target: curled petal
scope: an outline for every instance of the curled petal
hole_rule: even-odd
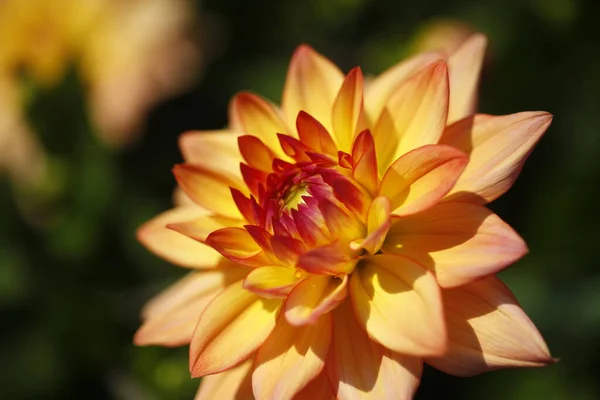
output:
[[[220,292],[209,304],[202,315],[194,332],[190,346],[190,370],[193,377],[198,377],[222,372],[241,363],[262,344],[274,328],[281,300],[261,298],[242,288],[242,281],[238,281]]]
[[[376,150],[378,165],[378,171],[382,176],[392,163],[397,159],[396,152],[399,146],[400,136],[395,130],[394,121],[389,110],[386,107],[382,112],[377,124],[373,129],[373,134]]]
[[[328,237],[321,227],[320,227],[301,211],[293,209],[292,214],[296,229],[304,242],[311,248],[323,245],[327,243]]]
[[[311,150],[307,145],[300,140],[288,135],[278,134],[280,145],[285,154],[292,158],[297,162],[306,162],[311,160],[306,153],[306,152]]]
[[[264,184],[268,176],[268,172],[257,169],[250,166],[244,163],[240,163],[240,168],[241,174],[245,183],[247,187],[254,196],[258,196],[261,190],[264,190]],[[274,158],[274,165],[276,160],[279,160]]]
[[[244,400],[249,400],[253,398],[251,376],[253,362],[250,359],[242,364],[218,374],[206,376],[202,380],[198,391],[194,399],[195,400],[235,399]]]
[[[392,164],[383,177],[380,186],[379,195],[387,197],[390,201],[393,214],[398,215],[409,215],[426,209],[434,205],[446,195],[452,188],[467,164],[468,160],[465,154],[449,146],[435,145],[429,145],[414,150],[401,157]]]
[[[355,247],[350,246],[355,250],[363,248],[371,254],[377,253],[383,244],[391,224],[390,203],[386,197],[377,197],[372,203],[368,213],[367,222],[368,235],[364,240],[360,241],[359,245]]]
[[[306,251],[306,247],[302,241],[289,237],[276,235],[271,238],[271,247],[274,254],[283,264],[290,266],[294,266],[299,256]]]
[[[348,277],[345,274],[338,277],[326,276],[312,276],[307,278],[298,284],[290,293],[285,303],[285,317],[289,323],[295,326],[299,326],[307,324],[314,324],[323,314],[327,313],[333,309],[346,298]]]
[[[178,207],[164,212],[143,224],[138,230],[136,235],[138,240],[151,251],[157,255],[175,264],[190,268],[205,268],[214,266],[221,257],[216,251],[208,246],[167,228],[168,223],[169,224],[192,220],[209,214],[209,211],[193,204],[183,207]]]
[[[364,330],[358,323],[349,302],[346,302],[332,312],[333,318],[333,338],[326,366],[330,381],[338,398],[342,399],[369,400],[411,400],[419,384],[422,370],[422,362],[419,358],[408,356],[393,352],[370,339]]]
[[[235,96],[231,102],[229,112],[229,119],[233,130],[246,133],[257,137],[280,157],[286,157],[281,151],[276,133],[288,133],[289,130],[284,122],[282,114],[274,105],[260,97],[251,93],[243,92]]]
[[[328,131],[332,133],[332,119],[331,112],[336,97],[344,80],[344,75],[333,63],[307,45],[303,45],[298,47],[292,56],[284,88],[282,102],[282,109],[287,121],[295,121],[300,111],[304,111],[316,118]]]
[[[296,126],[300,140],[314,152],[319,153],[326,154],[330,156],[335,156],[337,153],[337,148],[332,138],[329,133],[322,124],[309,114],[304,111],[299,111],[296,121]]]
[[[233,180],[226,176],[215,171],[206,169],[197,165],[185,164],[179,164],[172,169],[179,185],[190,198],[196,203],[212,211],[217,214],[236,219],[241,219],[242,217],[231,195],[230,187],[244,190],[245,186],[242,181]]]
[[[390,99],[386,106],[393,121],[393,132],[385,132],[387,121],[381,120],[375,124],[374,137],[376,142],[384,140],[390,135],[398,135],[393,139],[398,141],[392,160],[421,146],[437,143],[447,123],[448,101],[449,96],[447,67],[444,61],[439,61],[431,64],[403,83]]]
[[[213,232],[206,238],[206,243],[212,247],[224,256],[232,261],[251,266],[257,266],[268,265],[268,260],[264,255],[263,250],[253,239],[246,229],[240,228],[225,228]]]
[[[207,169],[216,171],[239,181],[241,178],[239,167],[239,163],[243,161],[238,148],[238,140],[239,134],[231,131],[223,130],[221,131],[191,131],[183,133],[179,138],[179,146],[184,159],[188,163],[203,166]]]
[[[204,243],[209,234],[217,230],[230,227],[241,227],[246,222],[240,219],[234,219],[216,215],[208,215],[188,221],[168,224],[167,228]]]
[[[355,136],[364,124],[363,105],[363,77],[361,69],[357,67],[351,70],[345,79],[333,105],[332,121],[333,125],[333,131],[338,144],[338,148],[343,151],[350,151],[353,140]]]
[[[470,36],[450,57],[448,61],[450,88],[450,98],[448,116],[448,124],[452,123],[471,115],[475,112],[477,103],[477,92],[480,73],[487,44],[487,38],[481,34],[477,33]]]
[[[449,340],[447,353],[443,357],[427,359],[426,362],[436,368],[449,374],[461,376],[470,376],[491,370],[512,367],[528,367],[543,366],[554,362],[542,337],[531,321],[520,307],[509,289],[494,275],[457,288],[442,291],[446,310]]]
[[[376,153],[374,140],[372,134],[367,129],[358,135],[353,145],[352,152],[353,167],[352,176],[358,182],[373,196],[376,194],[378,187],[378,183],[379,179]]]
[[[356,217],[345,211],[340,207],[329,200],[324,199],[319,202],[319,208],[322,214],[330,234],[332,238],[338,239],[343,243],[348,243],[358,238],[364,237],[364,226]]]
[[[370,195],[366,193],[365,189],[355,183],[351,180],[344,177],[339,177],[328,182],[333,190],[335,197],[349,209],[362,219],[364,219],[368,210],[368,200],[370,200]],[[355,232],[362,230],[360,224],[356,222],[355,227],[359,230]],[[354,235],[355,233],[350,234]]]
[[[353,269],[356,262],[349,255],[346,247],[336,241],[332,243],[310,250],[299,257],[297,266],[310,273],[316,274],[335,275],[342,273],[348,273]]]
[[[389,232],[382,250],[387,253],[404,254],[432,270],[441,287],[456,287],[497,272],[521,258],[528,251],[525,243],[515,231],[491,211],[480,205],[463,202],[443,202],[421,213],[396,220]]]
[[[375,255],[366,259],[363,264],[357,267],[350,280],[350,295],[354,309],[359,322],[366,330],[371,338],[392,351],[415,356],[442,355],[446,348],[446,331],[440,289],[433,275],[424,267],[405,257],[393,255]]]
[[[243,268],[238,268],[232,265],[223,265],[223,267],[204,271],[191,273],[170,287],[147,303],[142,311],[144,322],[134,336],[134,344],[139,345],[150,345],[177,346],[189,343],[194,329],[202,313],[209,302],[214,298],[217,293],[230,284],[242,278],[245,272]]]
[[[232,198],[238,209],[243,216],[246,222],[253,224],[257,224],[261,216],[256,211],[258,210],[258,206],[254,198],[250,197],[246,197],[242,192],[234,188],[230,188]]]
[[[259,350],[256,356],[255,367],[252,377],[253,391],[256,398],[276,400],[283,399],[290,399],[319,375],[324,366],[331,339],[331,318],[325,316],[313,325],[308,325],[301,327],[289,325],[284,318],[280,318],[275,329]]]
[[[275,155],[271,149],[264,144],[259,138],[249,135],[238,136],[239,151],[246,162],[252,167],[263,171],[270,172]],[[237,165],[239,170],[239,161]]]
[[[267,266],[254,269],[248,274],[243,284],[244,288],[252,292],[265,297],[286,297],[301,278],[303,274],[297,274],[295,269],[279,266]]]
[[[447,128],[440,142],[457,148],[469,154],[469,162],[464,172],[448,195],[453,200],[466,200],[484,203],[492,201],[506,192],[512,185],[517,178],[525,161],[535,145],[549,126],[553,116],[545,112],[523,112],[504,116],[477,115],[462,120]]]

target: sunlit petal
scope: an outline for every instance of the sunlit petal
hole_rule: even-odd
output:
[[[179,146],[184,159],[188,163],[203,166],[210,170],[214,170],[223,174],[233,180],[241,180],[241,176],[239,168],[239,163],[243,161],[238,148],[238,138],[240,134],[231,131],[223,130],[221,131],[191,131],[183,133],[179,138]]]
[[[347,292],[347,286],[348,278],[346,274],[339,277],[323,276],[316,276],[308,277],[297,285],[290,293],[285,304],[285,317],[290,324],[298,326],[315,323],[323,314],[327,313],[333,309],[346,298]]]
[[[447,352],[443,357],[428,359],[427,363],[449,374],[461,376],[470,376],[495,369],[513,367],[528,367],[543,366],[554,362],[543,339],[533,324],[518,304],[509,289],[497,277],[492,276],[461,287],[444,291],[443,296],[447,319],[449,344]]]
[[[392,96],[387,104],[386,108],[393,123],[393,135],[398,135],[386,144],[395,147],[395,152],[392,159],[396,159],[402,155],[421,146],[437,143],[447,123],[448,103],[449,95],[447,66],[442,60],[428,66],[412,77],[404,82]],[[385,142],[390,134],[388,123],[383,116],[375,125],[373,131],[375,142]]]
[[[220,258],[219,254],[213,249],[182,234],[167,228],[167,224],[172,224],[189,221],[208,215],[211,212],[196,205],[191,205],[184,207],[178,207],[164,212],[155,217],[147,222],[139,228],[136,235],[139,241],[150,250],[159,256],[175,264],[190,268],[208,268],[214,266]]]
[[[232,180],[228,177],[213,170],[209,170],[202,167],[189,164],[179,164],[174,167],[173,172],[180,186],[191,199],[198,204],[212,211],[217,214],[236,219],[241,219],[242,217],[231,195],[230,187],[236,188],[246,191],[245,186],[242,181]]]
[[[191,273],[155,297],[147,303],[142,311],[144,322],[134,336],[134,343],[138,345],[145,345],[158,344],[166,346],[177,346],[189,343],[194,329],[207,304],[214,298],[217,293],[230,284],[242,278],[245,273],[244,269],[231,265],[222,264],[220,268],[204,271]]]
[[[450,83],[450,98],[448,116],[448,125],[473,114],[476,110],[477,100],[477,92],[481,68],[487,45],[487,39],[483,34],[476,33],[471,36],[452,54],[448,60],[449,75]]]
[[[342,72],[326,58],[308,46],[302,45],[296,49],[292,58],[285,83],[282,101],[282,109],[287,121],[296,121],[299,111],[305,111],[317,119],[328,131],[332,133],[332,120],[331,111],[336,97],[344,79]]]
[[[280,318],[274,330],[258,351],[255,362],[255,367],[252,377],[254,396],[259,399],[290,399],[319,375],[324,366],[331,339],[331,316],[324,316],[314,324],[301,327],[289,325],[284,318]]]
[[[289,129],[283,120],[283,116],[277,108],[272,104],[258,96],[251,93],[241,93],[234,97],[231,102],[229,111],[230,123],[233,130],[256,136],[272,150],[281,156],[285,156],[281,151],[277,137],[277,133],[289,133]]]
[[[527,251],[526,245],[516,232],[491,211],[480,205],[462,202],[444,202],[421,213],[395,220],[389,232],[382,251],[406,255],[432,270],[441,287],[455,287],[497,272],[522,257]]]
[[[363,76],[360,68],[354,68],[347,76],[333,105],[332,117],[333,129],[339,150],[349,152],[355,136],[364,126],[363,103]]]
[[[190,347],[190,370],[193,377],[212,374],[224,371],[241,363],[261,345],[269,335],[275,326],[276,318],[281,301],[277,299],[264,299],[242,288],[242,282],[238,281],[219,293],[210,303],[201,316],[193,335]]]
[[[241,364],[226,371],[216,374],[203,377],[198,392],[193,400],[212,400],[225,399],[248,400],[253,400],[251,377],[252,365],[253,367],[252,359]]]
[[[405,257],[393,255],[375,255],[367,259],[363,264],[358,266],[350,280],[350,295],[358,321],[366,330],[371,338],[389,349],[400,353],[419,356],[444,354],[446,346],[446,331],[440,290],[434,277],[426,268]]]
[[[411,400],[419,384],[422,370],[422,361],[418,358],[399,354],[392,351],[371,340],[365,331],[358,323],[350,304],[346,302],[333,312],[333,338],[326,366],[330,381],[333,385],[338,398],[353,400],[377,400],[381,399],[394,400]]]
[[[380,185],[379,195],[387,197],[390,201],[392,213],[396,215],[409,215],[426,209],[432,206],[445,196],[452,188],[467,164],[468,160],[465,154],[449,146],[431,145],[416,149],[406,154],[393,163],[384,175]]]
[[[549,126],[553,116],[545,112],[523,112],[504,116],[477,115],[460,121],[452,125],[445,131],[440,143],[456,147],[469,155],[469,164],[460,178],[448,196],[454,200],[462,199],[484,203],[491,201],[505,193],[512,185],[517,178],[525,161],[535,145]]]

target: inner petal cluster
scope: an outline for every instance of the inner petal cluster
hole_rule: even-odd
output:
[[[368,240],[369,235],[388,222],[389,208],[381,207],[381,201],[373,202],[373,195],[352,176],[355,169],[353,157],[346,153],[336,151],[331,138],[323,126],[308,114],[300,113],[298,120],[299,139],[283,134],[278,135],[283,155],[279,157],[265,145],[253,136],[242,136],[239,140],[240,151],[246,162],[242,164],[241,171],[250,193],[246,195],[236,189],[232,190],[236,204],[248,223],[245,228],[260,251],[260,260],[252,259],[251,263],[267,263],[270,269],[268,276],[259,276],[266,280],[286,275],[289,285],[267,288],[252,279],[246,286],[250,290],[273,296],[286,295],[296,282],[312,274],[339,277],[352,271],[363,254],[376,250]],[[370,215],[370,209],[373,204],[377,205],[376,215]],[[370,167],[376,175],[376,159]],[[366,131],[360,137],[371,135]],[[291,269],[286,272],[282,267]]]

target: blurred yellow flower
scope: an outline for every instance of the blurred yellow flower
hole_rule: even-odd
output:
[[[438,51],[447,54],[452,54],[475,32],[471,27],[461,21],[449,19],[436,19],[424,25],[417,33],[410,47],[410,53],[417,53],[429,51]]]
[[[136,139],[147,111],[157,102],[182,90],[197,76],[200,58],[197,44],[191,33],[195,21],[192,5],[185,0],[3,0],[0,5],[0,143],[11,143],[1,147],[0,166],[12,170],[20,170],[19,164],[43,163],[41,148],[29,130],[24,114],[24,94],[21,89],[21,78],[24,74],[37,85],[48,88],[59,84],[71,66],[75,67],[86,91],[91,119],[103,141],[112,146],[126,145]],[[13,152],[14,148],[27,150]]]
[[[174,168],[174,175],[187,198],[182,204],[140,227],[138,238],[151,250],[177,264],[197,269],[148,304],[143,313],[144,323],[135,336],[136,344],[190,345],[190,369],[194,377],[204,377],[196,399],[256,398],[261,399],[411,399],[420,383],[423,361],[450,374],[468,376],[499,368],[547,365],[553,361],[541,336],[506,286],[494,275],[526,254],[526,245],[514,230],[483,205],[509,190],[530,151],[549,125],[552,117],[546,112],[528,112],[502,116],[474,115],[476,87],[486,42],[482,34],[469,35],[450,55],[435,52],[419,54],[395,66],[366,85],[359,67],[344,75],[336,66],[306,45],[296,49],[289,68],[281,108],[251,93],[240,93],[231,102],[229,131],[185,133],[179,142],[186,162]]]

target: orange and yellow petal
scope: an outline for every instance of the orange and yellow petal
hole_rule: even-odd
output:
[[[209,211],[193,204],[182,207],[178,207],[164,212],[145,223],[137,230],[137,238],[144,246],[157,255],[177,265],[190,268],[210,268],[216,265],[221,256],[212,248],[180,233],[167,228],[167,225],[179,223],[196,219],[208,215]]]
[[[287,125],[284,121],[284,117],[277,107],[257,95],[250,93],[240,93],[234,97],[230,105],[229,116],[230,125],[233,130],[256,136],[268,147],[275,152],[281,157],[286,157],[281,151],[277,137],[277,133],[291,133]]]
[[[215,170],[211,170],[198,165],[184,164],[179,164],[172,169],[179,185],[186,194],[196,203],[216,214],[235,219],[241,219],[242,216],[235,203],[232,197],[230,188],[235,188],[246,192],[244,182],[235,180]]]
[[[332,116],[333,131],[339,150],[349,152],[356,135],[365,125],[363,111],[363,76],[360,68],[354,68],[346,77],[333,105]]]
[[[300,326],[308,324],[314,324],[323,315],[329,312],[342,302],[347,297],[348,276],[344,274],[338,277],[326,276],[312,276],[305,279],[301,282],[292,290],[287,298],[284,306],[285,310],[285,317],[290,324],[296,326]]]
[[[357,267],[350,279],[350,296],[359,323],[368,333],[371,338],[392,351],[415,356],[440,355],[445,351],[447,338],[442,304],[441,291],[433,275],[426,268],[403,256],[382,254],[370,257]]]
[[[219,399],[254,400],[252,390],[251,373],[253,364],[252,360],[249,360],[221,373],[207,376],[202,379],[199,389],[194,400],[217,400]]]
[[[365,87],[365,112],[373,125],[379,118],[391,96],[397,91],[400,85],[413,75],[434,62],[442,59],[444,55],[434,52],[425,52],[402,61],[390,68],[380,75],[371,80]]]
[[[177,232],[200,242],[204,243],[209,235],[209,234],[217,230],[232,227],[242,227],[245,223],[245,221],[238,219],[234,219],[217,215],[206,215],[191,220],[168,224],[167,228]]]
[[[448,125],[469,116],[475,113],[477,104],[477,95],[479,79],[487,44],[487,38],[479,33],[471,35],[448,59],[450,91],[450,96],[448,116]]]
[[[266,257],[263,250],[246,229],[237,227],[230,227],[217,230],[212,232],[206,239],[206,243],[216,250],[224,256],[234,262],[254,267],[258,267],[268,265],[270,260]]]
[[[392,223],[391,214],[391,208],[390,201],[385,197],[381,196],[374,199],[369,209],[367,217],[367,235],[365,239],[357,243],[357,249],[363,248],[371,254],[375,254],[379,251],[385,240]]]
[[[450,146],[438,145],[427,145],[414,150],[402,156],[389,167],[382,179],[380,184],[379,195],[387,197],[390,201],[392,213],[398,216],[413,214],[431,207],[444,197],[452,188],[467,165],[468,159],[464,153]]]
[[[203,166],[207,169],[216,171],[226,176],[231,180],[240,182],[242,178],[240,173],[239,164],[243,160],[238,147],[238,139],[241,134],[226,130],[220,131],[191,131],[183,133],[179,138],[179,147],[186,163]]]
[[[177,346],[189,343],[198,320],[209,302],[215,297],[217,293],[230,284],[242,278],[246,271],[228,262],[223,262],[220,268],[198,272],[192,272],[183,278],[147,303],[142,311],[143,323],[134,336],[135,345],[152,345]]]
[[[525,161],[535,145],[549,126],[553,116],[545,112],[523,112],[504,116],[477,115],[460,121],[447,128],[440,142],[457,148],[469,154],[469,163],[458,181],[447,197],[455,200],[466,200],[484,203],[490,202],[503,194],[510,188],[517,178]]]
[[[395,149],[390,160],[383,158],[378,161],[382,163],[393,161],[402,155],[423,145],[434,144],[438,142],[447,123],[449,91],[448,85],[448,72],[446,63],[442,61],[437,61],[428,66],[403,83],[391,97],[386,105],[387,118],[391,118],[391,122],[386,120],[386,116],[382,115],[374,127],[373,131],[375,142],[379,142],[378,149],[384,146],[389,146]],[[392,128],[392,133],[388,130]]]
[[[456,287],[497,272],[521,258],[527,251],[526,245],[520,236],[507,224],[491,211],[480,205],[464,202],[444,202],[418,214],[396,219],[391,227],[382,249],[386,253],[402,254],[415,260],[427,267],[434,273],[441,287]]]
[[[470,376],[496,369],[514,367],[532,367],[549,365],[555,361],[550,355],[547,347],[539,332],[518,304],[510,290],[495,276],[491,276],[455,289],[444,290],[443,295],[446,311],[448,330],[448,349],[444,357],[427,359],[427,363],[440,370],[449,374],[461,376]]]
[[[396,353],[371,340],[363,329],[358,323],[350,304],[346,302],[333,312],[333,338],[326,366],[329,379],[338,398],[342,399],[363,400],[377,400],[381,399],[396,400],[408,400],[413,398],[419,384],[422,370],[422,361],[418,358]]]
[[[355,139],[352,149],[352,164],[353,162],[352,177],[365,188],[371,196],[375,196],[377,192],[379,180],[378,173],[378,168],[376,150],[374,140],[372,135],[369,130],[364,130]]]
[[[344,75],[333,63],[310,47],[304,45],[297,48],[292,57],[288,71],[284,88],[282,102],[282,109],[287,121],[296,121],[299,111],[304,111],[316,118],[328,131],[332,133],[332,111],[333,105],[344,80]]]
[[[331,341],[331,317],[327,315],[319,319],[315,324],[298,327],[288,324],[285,318],[281,317],[272,333],[260,348],[256,355],[254,371],[252,375],[253,391],[256,398],[269,400],[290,399],[304,388],[314,379],[318,376],[323,369]]]
[[[192,376],[196,377],[218,373],[234,367],[246,359],[261,346],[275,326],[281,300],[261,298],[243,288],[241,280],[232,284],[219,293],[210,303],[202,314],[194,332],[190,346],[190,369]]]
[[[247,275],[244,281],[244,288],[252,292],[265,297],[278,297],[283,298],[287,296],[301,278],[297,273],[295,269],[283,266],[263,266],[254,269]]]

